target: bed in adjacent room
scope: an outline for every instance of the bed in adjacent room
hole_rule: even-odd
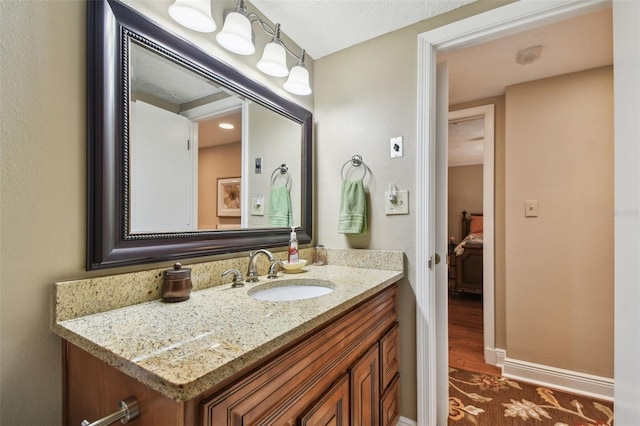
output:
[[[481,294],[483,290],[483,217],[482,213],[471,213],[468,217],[466,211],[463,211],[461,220],[463,240],[453,248],[449,254],[450,282],[450,291],[453,296],[461,292],[468,292]]]

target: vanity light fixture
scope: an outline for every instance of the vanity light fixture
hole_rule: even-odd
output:
[[[242,55],[250,55],[255,53],[254,39],[254,35],[250,18],[252,16],[247,13],[243,0],[237,0],[237,6],[233,11],[225,13],[225,16],[222,30],[215,36],[218,43],[226,49],[234,53]]]
[[[304,60],[305,52],[304,49],[301,53],[298,64],[291,69],[288,80],[285,83],[283,87],[291,93],[301,95],[309,95],[312,91],[309,84],[309,75],[308,71],[304,65]]]
[[[230,130],[235,128],[233,124],[228,123],[224,122],[218,124],[219,127],[226,130]]]
[[[168,11],[170,15],[175,21],[184,26],[195,31],[207,33],[215,31],[217,26],[211,14],[211,5],[210,0],[177,0],[169,7]]]
[[[276,77],[289,77],[284,86],[285,90],[298,95],[309,95],[312,91],[309,84],[309,74],[304,65],[305,51],[298,55],[291,51],[280,38],[280,23],[273,28],[256,14],[247,12],[244,0],[236,0],[236,9],[226,13],[222,30],[216,35],[216,39],[221,46],[234,53],[244,55],[255,54],[254,35],[252,24],[257,23],[267,35],[271,36],[272,40],[265,47],[261,58],[257,65],[258,69],[266,74]],[[287,53],[297,59],[297,64],[289,71],[286,62]]]
[[[276,24],[272,41],[265,46],[261,60],[257,64],[258,69],[269,75],[277,77],[286,77],[289,73],[286,62],[286,47],[280,38],[280,24]]]

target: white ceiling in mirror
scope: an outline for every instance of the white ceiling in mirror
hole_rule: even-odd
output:
[[[148,102],[155,103],[152,98],[158,98],[174,107],[173,112],[182,114],[194,121],[199,121],[200,125],[208,129],[207,134],[212,136],[210,140],[199,141],[200,148],[237,142],[241,141],[241,115],[240,111],[242,99],[229,93],[207,79],[202,77],[178,64],[133,42],[130,49],[131,67],[131,80],[132,96]],[[234,125],[234,129],[230,130],[221,129],[218,125],[222,122],[227,122]],[[201,121],[204,117],[207,121]]]
[[[452,120],[449,122],[448,143],[448,163],[449,167],[483,164],[484,148],[484,118],[480,117],[478,118],[473,118],[457,120]]]
[[[131,66],[131,86],[133,91],[139,91],[145,93],[150,93],[170,103],[180,105],[222,92],[220,88],[214,85],[209,81],[192,72],[188,72],[185,68],[162,57],[156,53],[132,42],[130,50]],[[166,85],[167,80],[173,82],[170,86]]]
[[[440,0],[436,1],[412,0],[303,0],[293,1],[271,0],[250,0],[251,3],[273,22],[280,23],[285,34],[306,50],[314,60],[362,42],[452,10],[477,0]]]
[[[203,148],[212,146],[223,145],[231,143],[239,143],[241,140],[242,118],[241,112],[233,112],[231,114],[199,122],[199,127],[203,130],[203,134],[212,136],[208,139],[200,139],[198,142],[199,148]],[[224,129],[220,127],[221,122],[233,125],[233,129]]]

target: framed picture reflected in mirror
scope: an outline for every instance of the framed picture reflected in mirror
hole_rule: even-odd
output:
[[[217,215],[220,217],[241,217],[241,181],[240,177],[234,177],[232,178],[221,178],[216,181],[218,182],[217,189]]]

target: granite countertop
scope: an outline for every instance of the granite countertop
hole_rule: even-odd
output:
[[[230,283],[192,292],[190,300],[177,303],[166,303],[156,300],[65,320],[53,320],[52,328],[58,335],[166,396],[178,401],[185,401],[190,399],[331,319],[403,278],[402,270],[367,269],[348,266],[306,266],[303,271],[296,274],[280,273],[277,279],[269,280],[263,275],[258,283],[248,283],[243,287],[232,289]],[[279,302],[257,301],[247,293],[256,286],[301,278],[329,280],[335,285],[335,290],[326,295],[306,300]]]

